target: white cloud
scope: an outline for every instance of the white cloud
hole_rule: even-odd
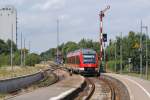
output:
[[[127,35],[127,32],[131,30],[135,31],[139,31],[140,24],[140,20],[143,19],[143,23],[144,23],[150,27],[149,23],[150,17],[149,8],[150,10],[150,5],[149,0],[0,0],[0,6],[2,5],[6,5],[10,4],[15,5],[18,11],[18,20],[19,24],[18,28],[19,32],[23,32],[26,38],[28,38],[33,41],[32,42],[32,51],[40,52],[50,48],[55,47],[56,41],[56,21],[58,17],[60,20],[60,42],[72,41],[78,41],[82,38],[84,37],[86,38],[90,38],[96,41],[98,41],[99,27],[99,16],[98,14],[101,9],[105,8],[106,5],[110,4],[111,8],[110,9],[106,14],[105,18],[104,19],[104,32],[109,33],[108,37],[113,38],[121,32],[122,32]]]
[[[65,0],[47,0],[47,1],[40,3],[35,4],[37,5],[33,5],[32,9],[33,7],[33,9],[44,10],[45,11],[51,9],[58,9],[62,8],[65,4]]]
[[[13,0],[13,3],[12,0],[0,0],[0,4],[1,6],[10,5],[14,5],[21,6],[28,0]]]

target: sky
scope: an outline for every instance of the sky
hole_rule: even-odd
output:
[[[28,48],[29,41],[31,41],[31,51],[33,52],[40,53],[49,49],[49,48],[53,48],[57,46],[57,19],[59,19],[59,44],[68,42],[69,41],[79,42],[82,38],[91,39],[94,41],[99,41],[99,29],[100,25],[99,16],[99,12],[104,9],[107,5],[110,5],[110,9],[105,13],[104,24],[104,33],[108,33],[108,40],[110,39],[114,40],[117,35],[118,37],[122,31],[123,36],[127,35],[129,31],[141,32],[140,31],[140,26],[141,20],[143,21],[143,25],[148,25],[146,26],[150,27],[149,20],[150,22],[150,15],[149,11],[150,7],[150,1],[148,0],[0,0],[0,7],[7,5],[12,5],[17,9],[18,19],[18,38],[20,43],[20,34],[22,31],[23,35],[23,36],[26,40],[26,47]],[[20,44],[19,42],[19,46],[20,48]]]

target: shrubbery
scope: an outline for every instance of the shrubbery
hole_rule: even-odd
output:
[[[38,54],[32,53],[28,55],[27,54],[26,61],[26,65],[31,66],[35,66],[33,65],[37,64],[41,62],[41,58]]]
[[[4,66],[2,67],[10,65],[10,59],[11,61],[10,56],[10,49],[11,45],[9,44],[11,44],[11,40],[6,41],[6,42],[0,39],[0,67]],[[25,49],[26,55],[26,63],[25,61],[26,65],[31,66],[33,66],[35,64],[40,63],[41,59],[41,57],[37,54],[33,53],[29,54],[27,49]],[[13,65],[21,65],[21,50],[19,50],[14,42],[13,43]]]
[[[115,61],[111,60],[113,61],[109,61],[108,60],[107,65],[109,69],[110,70],[115,72]],[[120,61],[118,59],[116,62],[116,71],[119,71],[120,69]]]

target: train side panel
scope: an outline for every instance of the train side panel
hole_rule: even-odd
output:
[[[85,54],[84,53],[79,51],[79,53],[71,53],[73,54],[66,58],[70,60],[70,62],[68,64],[69,67],[73,70],[80,73],[87,74],[94,74],[98,73],[98,57],[96,53],[97,52],[90,54],[91,53]]]

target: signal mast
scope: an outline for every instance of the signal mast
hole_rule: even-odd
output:
[[[102,64],[101,61],[102,63],[103,51],[103,17],[105,16],[105,12],[110,9],[110,8],[109,4],[104,10],[100,11],[99,18],[100,16],[100,65]]]

